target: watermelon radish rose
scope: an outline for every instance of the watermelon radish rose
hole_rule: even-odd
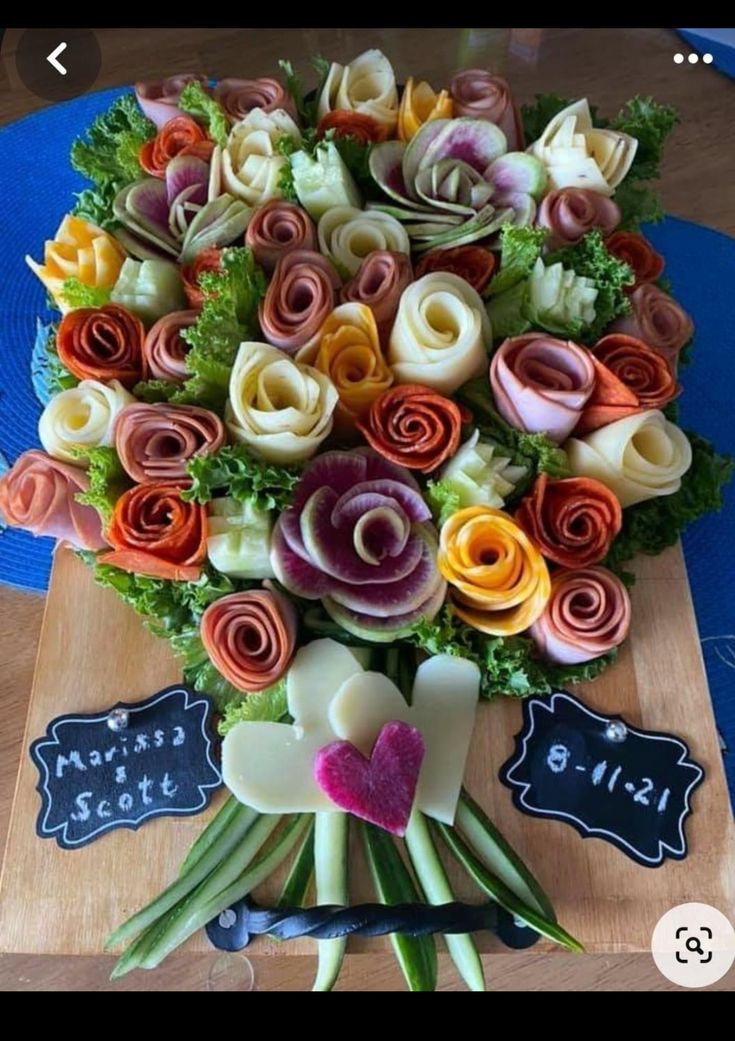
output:
[[[274,530],[270,560],[277,578],[292,595],[311,600],[321,599],[329,615],[349,632],[375,642],[389,642],[406,634],[417,620],[434,618],[444,600],[446,585],[437,569],[437,534],[430,522],[431,514],[413,477],[404,469],[385,460],[367,447],[348,452],[334,451],[319,456],[305,470],[295,492],[293,505],[280,515]]]

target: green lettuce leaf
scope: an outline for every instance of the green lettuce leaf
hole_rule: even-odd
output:
[[[192,485],[181,494],[184,499],[204,504],[210,501],[216,493],[225,495],[244,503],[249,503],[261,511],[276,509],[280,512],[289,505],[293,497],[293,492],[300,478],[300,468],[293,466],[284,466],[268,463],[255,457],[242,445],[227,445],[212,455],[194,457],[187,466]]]
[[[56,394],[77,386],[80,381],[62,365],[56,349],[56,335],[58,327],[56,323],[44,324],[39,317],[36,324],[36,335],[31,354],[31,378],[34,389],[40,402],[45,406]]]
[[[550,121],[560,112],[571,104],[572,100],[550,93],[548,94],[536,94],[534,102],[522,105],[521,112],[525,138],[527,145],[531,144],[539,138]]]
[[[288,161],[283,164],[279,177],[278,187],[283,198],[288,201],[298,203],[298,196],[296,191],[290,157],[301,148],[289,134],[282,134],[277,143],[276,148],[277,153],[285,157]]]
[[[548,230],[541,228],[515,227],[511,225],[504,225],[500,232],[501,254],[499,270],[490,283],[485,296],[497,296],[529,277],[548,237]]]
[[[303,126],[308,126],[314,121],[315,109],[315,102],[306,102],[303,82],[299,74],[295,71],[291,60],[279,59],[278,64],[285,77],[286,88],[294,103],[299,120]]]
[[[64,302],[70,309],[85,308],[99,308],[110,302],[112,287],[96,286],[89,286],[83,283],[77,277],[72,277],[65,280],[62,286],[61,295]]]
[[[225,112],[220,103],[206,92],[202,84],[198,81],[192,81],[184,88],[179,99],[178,107],[204,125],[207,129],[210,138],[218,145],[222,147],[226,146],[229,133],[229,123]]]
[[[664,212],[661,199],[657,191],[650,186],[639,181],[626,179],[616,190],[614,200],[619,206],[621,213],[620,230],[638,232],[643,223],[660,223],[664,218]]]
[[[658,178],[666,140],[674,128],[680,121],[679,115],[672,106],[655,102],[652,97],[637,96],[628,101],[611,123],[612,128],[626,133],[637,139],[638,146],[634,160],[625,179],[640,180],[650,180]]]
[[[88,491],[75,494],[76,501],[83,505],[90,506],[97,510],[104,525],[109,523],[117,500],[132,484],[123,468],[115,448],[101,445],[87,452],[78,452],[80,458],[89,459],[88,474],[90,482]]]
[[[283,679],[276,684],[264,691],[258,693],[250,694],[240,701],[231,701],[225,706],[224,715],[218,724],[218,731],[221,736],[225,736],[237,723],[245,721],[256,721],[275,722],[281,720],[287,712],[287,700],[286,681]]]
[[[597,228],[585,235],[581,241],[575,245],[557,251],[546,259],[547,264],[561,262],[565,268],[571,268],[578,274],[592,279],[599,291],[595,304],[595,321],[581,333],[584,341],[594,343],[611,322],[619,316],[630,312],[630,302],[624,288],[634,283],[634,275],[628,265],[614,257],[606,249],[601,232]]]

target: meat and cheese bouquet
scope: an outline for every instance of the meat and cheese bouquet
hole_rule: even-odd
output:
[[[637,228],[660,213],[651,182],[676,115],[650,99],[635,98],[612,120],[601,119],[586,100],[540,96],[520,109],[507,81],[482,69],[463,70],[441,85],[410,75],[400,87],[388,57],[372,49],[345,65],[315,59],[320,85],[307,97],[289,61],[280,63],[285,80],[181,75],[135,85],[73,143],[71,163],[93,182],[45,244],[41,261],[28,258],[59,314],[38,326],[43,369],[39,439],[0,481],[0,509],[8,524],[59,539],[81,552],[98,582],[117,591],[183,659],[185,680],[214,698],[222,713],[224,781],[234,795],[207,830],[173,886],[118,930],[113,942],[132,941],[115,972],[155,965],[197,928],[256,886],[296,847],[288,899],[303,903],[314,867],[318,903],[347,904],[347,838],[349,817],[360,820],[378,895],[387,903],[420,898],[390,835],[405,836],[413,868],[428,904],[453,900],[434,843],[445,841],[485,893],[538,932],[573,948],[539,886],[460,785],[478,699],[539,693],[595,676],[611,662],[634,624],[625,565],[637,552],[656,553],[675,542],[685,524],[718,505],[731,464],[676,422],[681,373],[693,335],[693,322],[669,293],[662,258]],[[393,935],[409,987],[432,988],[436,972],[434,939]],[[469,987],[483,988],[482,969],[470,935],[452,935],[448,948]],[[320,941],[317,989],[329,989],[339,973],[345,941]]]

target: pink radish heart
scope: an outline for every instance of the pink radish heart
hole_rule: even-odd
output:
[[[351,742],[337,741],[321,748],[315,757],[314,772],[315,778],[322,791],[339,807],[398,836],[405,834],[414,801],[420,769],[425,753],[424,741],[419,730],[403,722],[393,721],[385,724],[380,731],[368,760]]]

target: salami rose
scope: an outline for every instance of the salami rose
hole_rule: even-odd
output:
[[[190,374],[186,367],[186,359],[190,346],[181,336],[182,331],[190,327],[196,322],[198,315],[196,309],[186,311],[176,311],[162,317],[149,329],[143,344],[143,352],[144,360],[151,377],[176,382],[183,382]]]
[[[619,224],[621,217],[619,208],[613,200],[597,192],[585,188],[567,187],[547,193],[540,206],[536,223],[550,232],[547,244],[551,250],[578,243],[590,230],[597,228],[607,237]]]
[[[570,569],[590,566],[599,562],[607,555],[612,542],[622,527],[622,510],[614,493],[599,481],[591,478],[571,478],[551,481],[546,473],[540,473],[531,492],[522,500],[515,516],[517,521],[538,547],[545,558]]]
[[[388,129],[370,116],[349,110],[336,109],[326,114],[321,118],[317,130],[317,137],[322,138],[328,131],[333,130],[335,138],[344,137],[354,137],[361,143],[365,145],[386,140]]]
[[[495,257],[490,251],[478,246],[467,245],[448,249],[435,249],[425,254],[418,263],[416,270],[416,279],[428,273],[439,271],[450,272],[464,279],[480,294],[487,287],[495,268]]]
[[[193,155],[206,161],[211,158],[214,145],[207,137],[202,127],[189,116],[180,116],[168,121],[159,131],[156,137],[145,143],[141,149],[139,156],[140,163],[144,170],[152,176],[164,179],[168,163],[178,155]]]
[[[205,300],[205,295],[200,286],[199,281],[200,276],[205,273],[221,271],[221,265],[222,251],[215,247],[208,247],[200,252],[192,262],[181,267],[180,272],[184,290],[190,307],[197,311],[201,309]]]
[[[577,664],[595,659],[618,647],[628,635],[631,617],[630,599],[625,587],[616,575],[601,566],[571,571],[565,570],[556,572],[552,577],[550,598],[544,613],[530,628],[530,634],[546,659],[557,664]]]
[[[266,341],[292,354],[316,334],[334,307],[340,279],[331,263],[322,254],[298,248],[286,254],[278,263],[259,312],[260,324]]]
[[[225,443],[225,429],[222,420],[214,413],[198,406],[138,403],[127,407],[118,415],[115,427],[115,445],[122,464],[129,476],[137,483],[156,481],[178,481],[187,479],[187,465],[195,457],[213,454]]]
[[[357,273],[341,290],[341,301],[368,305],[373,312],[380,335],[381,342],[386,348],[401,296],[413,279],[410,259],[405,253],[377,250],[368,254],[364,259]]]
[[[125,388],[130,388],[146,376],[146,369],[143,353],[144,327],[140,320],[124,307],[114,304],[109,304],[99,308],[79,308],[66,314],[59,327],[57,335],[57,351],[62,364],[78,379],[106,380],[117,379]]]
[[[448,398],[417,384],[405,384],[388,389],[373,402],[366,420],[358,425],[371,447],[384,458],[408,469],[428,473],[434,470],[455,453],[460,441],[462,420],[459,406]]]
[[[632,287],[628,287],[627,291],[633,292],[641,285],[658,280],[663,272],[665,264],[664,259],[642,235],[630,232],[618,231],[608,237],[605,243],[608,252],[631,267],[635,277],[635,282]]]
[[[641,407],[647,409],[661,409],[680,393],[680,389],[664,358],[641,340],[619,333],[611,333],[600,340],[592,350],[596,358],[635,394]]]
[[[165,481],[137,485],[122,495],[117,501],[106,535],[113,550],[99,557],[100,562],[110,564],[128,572],[171,581],[197,581],[206,558],[207,544],[207,515],[205,506],[185,501],[181,498],[181,484]]]
[[[295,608],[288,598],[270,588],[231,594],[223,597],[210,605],[202,616],[200,634],[206,651],[215,667],[229,683],[245,693],[262,691],[279,681],[286,673],[294,654],[298,623]]]
[[[516,106],[514,105],[509,85],[505,79],[481,69],[469,69],[458,73],[451,81],[449,90],[453,103],[454,116],[488,120],[501,128],[507,138],[507,149],[510,153],[524,148],[522,123]]]
[[[316,227],[303,209],[285,200],[274,199],[256,211],[248,226],[246,234],[246,244],[251,250],[257,263],[269,274],[274,270],[279,260],[286,254],[296,249],[314,251],[317,245]]]
[[[638,287],[632,294],[630,298],[632,313],[617,319],[609,328],[609,332],[619,332],[641,339],[650,347],[665,357],[672,373],[676,372],[678,356],[679,352],[692,337],[694,330],[693,322],[690,317],[675,300],[656,286],[651,284],[645,284]]]

